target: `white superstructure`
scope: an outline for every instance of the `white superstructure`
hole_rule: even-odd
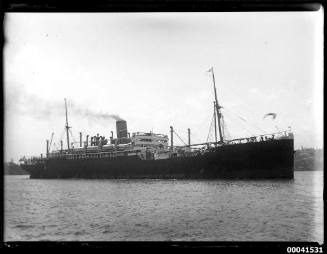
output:
[[[135,132],[137,133],[133,133],[131,138],[131,142],[135,149],[136,148],[141,148],[139,149],[145,148],[149,148],[152,150],[164,150],[168,149],[168,142],[169,140],[167,135],[160,134],[156,134],[151,132],[147,133],[141,132]]]

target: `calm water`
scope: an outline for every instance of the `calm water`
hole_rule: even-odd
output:
[[[253,181],[237,180],[214,180],[208,181],[182,180],[33,180],[25,176],[5,176],[5,241],[18,240],[56,240],[77,241],[145,240],[240,241],[314,241],[323,242],[323,171],[311,171],[295,172],[295,179],[290,181],[270,180]]]

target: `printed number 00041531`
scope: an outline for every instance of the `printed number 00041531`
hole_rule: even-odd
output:
[[[323,251],[322,247],[287,247],[287,253],[323,253]]]

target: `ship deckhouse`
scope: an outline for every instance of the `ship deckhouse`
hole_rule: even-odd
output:
[[[160,134],[156,134],[152,132],[147,133],[141,132],[137,132],[132,134],[131,141],[132,145],[136,148],[142,148],[163,149],[167,149],[168,147],[168,140],[169,140],[167,135]]]

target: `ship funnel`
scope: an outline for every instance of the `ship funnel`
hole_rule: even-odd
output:
[[[116,120],[116,124],[117,138],[119,139],[123,138],[127,138],[127,124],[125,120],[118,120],[117,122]]]

